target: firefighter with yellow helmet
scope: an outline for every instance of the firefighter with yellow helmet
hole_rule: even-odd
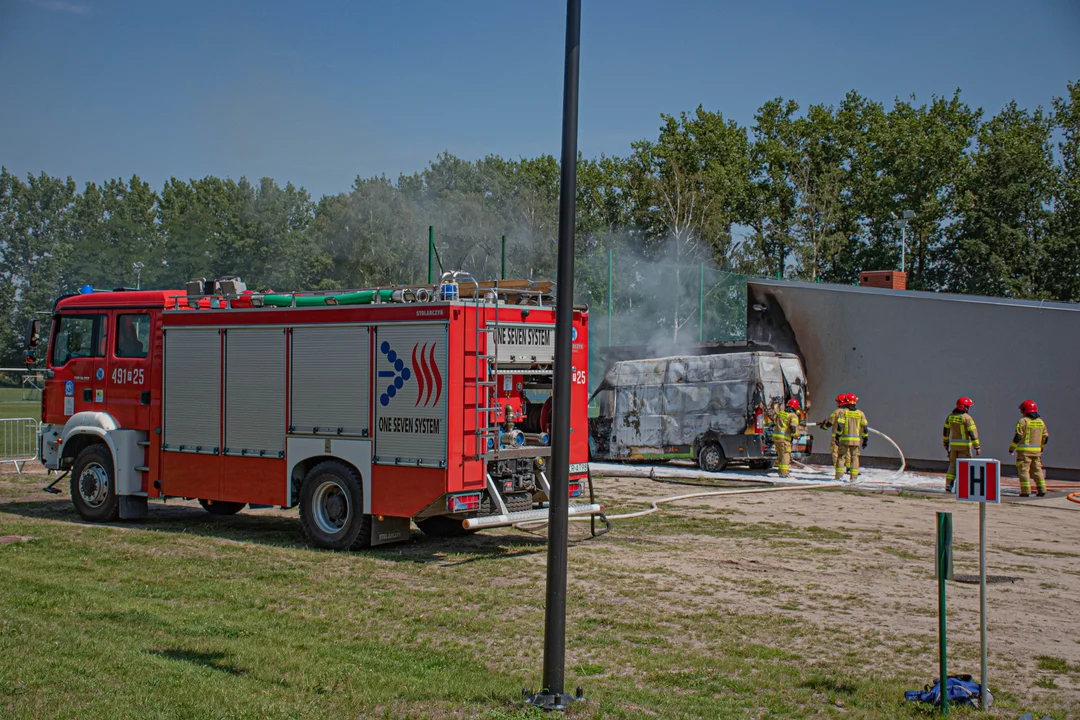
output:
[[[858,398],[854,393],[849,393],[844,397],[845,403],[842,413],[838,415],[835,433],[834,433],[838,447],[838,458],[834,464],[835,476],[837,480],[842,479],[846,465],[852,482],[857,480],[859,473],[860,450],[868,445],[868,421],[864,412],[857,408]]]
[[[777,468],[781,478],[789,477],[792,447],[793,439],[799,435],[800,417],[799,413],[800,405],[798,399],[791,398],[786,404],[787,409],[777,412],[775,426],[772,436],[777,452]]]
[[[836,401],[837,407],[827,418],[818,423],[818,426],[828,431],[837,424],[844,411],[844,407],[846,403],[847,394],[842,393],[836,396]],[[835,433],[830,433],[830,448],[832,463],[834,469],[838,463],[839,449]],[[850,467],[846,467],[845,470],[850,471]]]
[[[958,458],[970,458],[973,454],[980,455],[981,451],[977,428],[973,419],[969,412],[974,403],[970,397],[960,397],[956,402],[955,408],[946,418],[943,430],[943,444],[948,456],[948,466],[946,476],[946,492],[952,492],[954,487]]]
[[[1025,400],[1019,408],[1023,415],[1016,425],[1014,437],[1009,447],[1009,455],[1016,453],[1016,465],[1020,486],[1020,497],[1030,497],[1030,477],[1034,476],[1036,482],[1037,496],[1042,497],[1046,495],[1046,484],[1043,472],[1041,456],[1049,437],[1045,422],[1040,417],[1037,404],[1032,400]]]

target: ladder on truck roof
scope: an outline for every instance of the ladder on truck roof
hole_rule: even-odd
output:
[[[500,427],[498,400],[498,345],[499,311],[498,289],[496,285],[495,291],[478,289],[474,292],[475,354],[476,449],[475,455],[478,460],[486,459],[489,450],[494,450],[498,448]],[[487,322],[488,295],[494,296],[494,321],[491,326]]]

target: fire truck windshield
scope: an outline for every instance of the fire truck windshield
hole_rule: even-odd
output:
[[[93,353],[93,335],[94,316],[66,316],[61,318],[59,326],[53,342],[52,361],[53,366],[61,366],[67,363],[70,359],[82,357],[91,357]]]

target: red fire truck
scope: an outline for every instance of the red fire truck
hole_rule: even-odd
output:
[[[403,286],[330,293],[251,293],[237,277],[191,281],[183,291],[83,291],[56,301],[49,340],[39,455],[48,469],[69,471],[71,499],[83,519],[104,522],[145,516],[150,498],[196,498],[211,515],[231,515],[248,506],[298,507],[304,532],[314,546],[333,549],[358,548],[408,539],[411,519],[426,535],[447,536],[547,517],[554,336],[552,284],[523,281],[480,282],[457,272],[430,286]],[[570,496],[581,497],[587,470],[587,310],[574,308]],[[570,502],[570,515],[597,514],[600,505]],[[32,355],[40,327],[32,320],[26,341]]]

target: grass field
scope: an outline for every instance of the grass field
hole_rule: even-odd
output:
[[[19,417],[40,418],[41,407],[40,400],[24,401],[22,388],[0,387],[0,419]]]
[[[7,717],[182,718],[237,717],[456,717],[513,718],[545,717],[518,704],[522,687],[535,688],[541,678],[545,543],[541,537],[499,530],[453,541],[418,538],[407,544],[359,553],[317,552],[303,546],[297,519],[258,512],[214,519],[195,507],[155,506],[149,521],[106,528],[79,524],[68,502],[35,500],[0,503],[0,535],[31,538],[0,547],[0,715]],[[591,702],[571,710],[570,717],[607,718],[918,718],[927,713],[901,701],[903,690],[920,687],[932,674],[933,635],[904,640],[903,649],[883,654],[887,633],[871,627],[861,634],[809,621],[784,610],[783,587],[760,575],[738,580],[753,602],[705,596],[681,579],[658,573],[653,564],[697,536],[747,549],[775,542],[781,553],[794,543],[813,544],[816,558],[832,564],[854,532],[775,522],[763,526],[726,511],[680,507],[679,512],[624,522],[609,536],[588,540],[580,523],[571,529],[567,690],[582,684]],[[1070,693],[1043,689],[1041,711],[1058,719],[1070,710]],[[33,490],[33,480],[6,477],[7,500]],[[997,695],[1001,709],[1022,707],[1019,696],[1004,689]],[[1063,659],[1065,675],[1080,670]]]

